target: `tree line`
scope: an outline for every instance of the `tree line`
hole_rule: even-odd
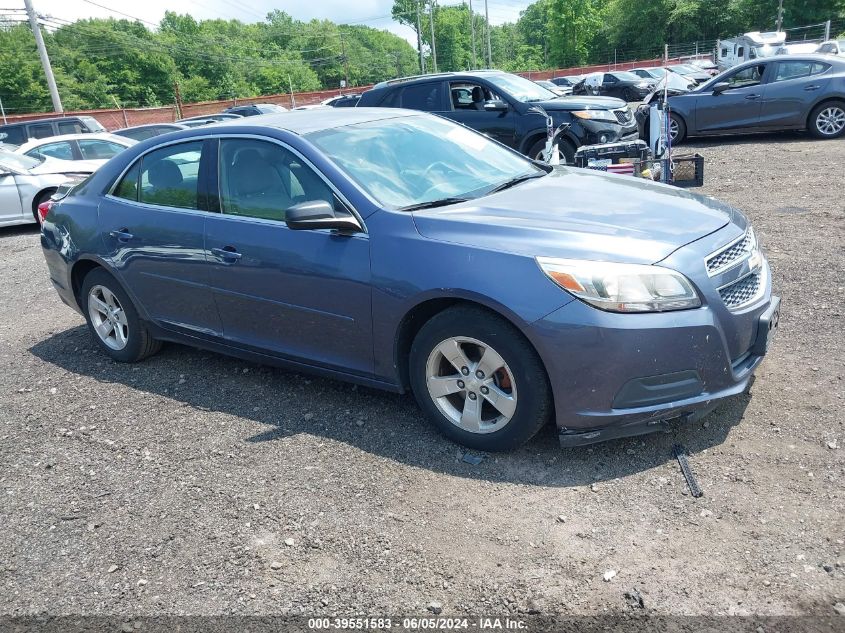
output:
[[[329,20],[300,21],[276,9],[263,22],[247,24],[237,20],[197,20],[188,14],[167,12],[155,29],[127,19],[90,19],[73,22],[42,16],[42,30],[64,106],[67,110],[120,107],[140,107],[174,103],[176,82],[184,102],[251,97],[267,94],[337,88],[344,79],[352,87],[419,72],[420,62],[416,48],[394,33],[365,26],[337,24]],[[659,55],[665,44],[711,41],[748,31],[774,29],[777,18],[778,0],[538,0],[525,8],[515,22],[491,26],[489,35],[492,60],[488,65],[483,0],[476,0],[471,21],[469,3],[442,6],[434,0],[393,0],[392,17],[418,31],[428,72],[434,69],[431,49],[435,49],[438,71],[491,67],[514,71],[560,68],[628,59],[641,59]],[[0,97],[8,113],[49,111],[52,105],[28,22],[0,22]],[[783,25],[788,28],[831,20],[845,31],[845,0],[784,0]],[[430,33],[433,20],[435,37],[433,47]]]

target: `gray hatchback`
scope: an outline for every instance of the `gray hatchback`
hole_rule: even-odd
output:
[[[689,136],[697,136],[769,131],[808,130],[814,137],[827,139],[838,138],[845,134],[845,60],[823,55],[791,55],[753,60],[730,69],[688,93],[670,97],[672,141],[677,143]]]

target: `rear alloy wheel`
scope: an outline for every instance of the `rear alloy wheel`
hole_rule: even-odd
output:
[[[90,331],[102,350],[114,360],[121,362],[136,362],[154,353],[160,349],[161,344],[151,336],[146,326],[140,318],[134,306],[126,293],[113,277],[104,270],[99,268],[91,271],[84,279],[80,295],[80,303],[83,308]]]
[[[442,433],[451,439],[468,447],[488,451],[512,450],[532,438],[549,418],[552,409],[550,391],[545,371],[534,349],[516,328],[496,315],[472,306],[457,306],[438,314],[425,324],[415,338],[410,355],[411,387],[419,404]]]
[[[810,115],[810,131],[816,138],[830,139],[837,138],[845,134],[845,103],[839,102],[829,102],[816,107]]]

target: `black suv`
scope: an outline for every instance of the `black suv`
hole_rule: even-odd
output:
[[[432,112],[468,126],[532,158],[541,158],[546,138],[546,120],[533,106],[540,106],[552,117],[555,127],[568,122],[571,126],[562,134],[559,146],[567,162],[572,163],[577,148],[583,145],[638,139],[637,124],[631,111],[625,102],[618,99],[599,97],[559,97],[542,86],[519,76],[499,71],[475,71],[420,76],[382,82],[362,95],[357,107],[398,107]]]

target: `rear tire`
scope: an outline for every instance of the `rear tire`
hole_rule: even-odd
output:
[[[38,207],[44,202],[49,200],[56,191],[55,189],[51,189],[40,192],[34,200],[32,210],[34,218],[37,224],[42,225],[38,215]]]
[[[839,101],[833,101],[820,104],[813,109],[810,115],[808,128],[810,132],[815,138],[824,139],[833,139],[841,137],[845,134],[845,102]]]
[[[102,351],[115,361],[127,363],[137,362],[157,352],[161,346],[161,342],[152,337],[127,294],[113,276],[101,268],[95,268],[85,276],[80,292],[80,305],[85,315],[89,330]]]
[[[475,306],[455,306],[435,315],[421,328],[412,345],[409,362],[411,388],[420,406],[440,432],[459,444],[482,451],[506,451],[515,449],[531,439],[549,419],[553,408],[550,387],[545,370],[536,352],[518,329],[497,315]]]

